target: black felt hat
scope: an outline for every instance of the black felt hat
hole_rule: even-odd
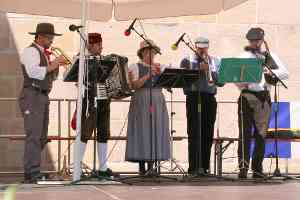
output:
[[[61,36],[62,34],[55,33],[54,29],[54,25],[50,23],[39,23],[36,28],[36,32],[29,32],[29,34],[33,35],[37,35],[41,34],[46,35]]]
[[[252,28],[247,32],[246,37],[249,40],[260,40],[264,39],[264,30],[262,28],[256,27],[258,28]]]

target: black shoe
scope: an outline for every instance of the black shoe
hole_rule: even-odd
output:
[[[192,175],[198,177],[207,177],[208,175],[208,170],[201,168],[197,169],[196,168],[193,172],[192,170]]]
[[[145,161],[140,161],[138,162],[139,166],[139,175],[145,175],[146,173],[145,165]]]
[[[189,172],[188,172],[190,176],[197,177],[195,176],[200,176],[201,172],[200,174],[198,170],[193,170]]]
[[[146,170],[139,170],[139,175],[143,175],[142,176],[146,174]]]
[[[89,178],[88,177],[82,170],[80,178],[83,179]]]
[[[107,178],[119,177],[120,175],[117,173],[115,173],[109,168],[108,167],[106,171],[99,171],[101,170],[97,171],[97,175],[100,177]]]
[[[239,173],[238,176],[239,179],[247,179],[247,174],[241,173]]]
[[[154,177],[159,175],[158,171],[154,169],[150,169],[146,171],[145,175],[149,177]]]
[[[247,179],[247,170],[241,169],[238,175],[238,178],[241,179]]]
[[[49,176],[48,174],[45,174],[38,172],[34,173],[28,174],[25,173],[24,175],[24,179],[23,183],[28,184],[36,184],[38,181],[45,180],[50,177]]]
[[[252,178],[255,179],[265,179],[268,177],[262,172],[260,172],[254,171],[252,175]]]
[[[189,167],[187,173],[191,175],[192,175],[194,170],[190,168]]]
[[[38,182],[30,177],[25,177],[23,181],[21,182],[24,184],[35,184]]]
[[[24,184],[37,184],[37,180],[29,179],[23,179],[25,180],[21,182]]]

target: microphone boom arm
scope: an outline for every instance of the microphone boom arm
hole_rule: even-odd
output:
[[[132,30],[138,35],[151,47],[153,47],[153,45],[146,39],[144,35],[140,33],[133,27],[132,26]],[[152,48],[156,53],[161,55],[161,53],[158,49],[154,48]]]

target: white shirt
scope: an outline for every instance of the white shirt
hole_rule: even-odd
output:
[[[28,47],[24,49],[20,57],[21,62],[25,67],[26,72],[29,77],[34,79],[43,80],[45,79],[47,72],[47,66],[40,66],[40,55],[38,51],[35,47]],[[43,53],[44,49],[44,48],[35,43],[35,44]]]
[[[266,82],[264,77],[263,75],[260,83],[249,83],[243,84],[245,83],[240,84],[236,84],[239,88],[240,90],[245,89],[246,84],[248,89],[248,90],[257,92],[265,90],[265,88],[270,91],[271,87],[271,85]],[[271,55],[278,67],[278,69],[274,69],[272,70],[281,80],[285,80],[288,79],[289,75],[289,73],[287,69],[276,54],[270,52]],[[246,51],[239,56],[241,58],[256,58],[256,57],[253,53]]]

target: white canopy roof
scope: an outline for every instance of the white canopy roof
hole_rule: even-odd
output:
[[[88,19],[96,21],[109,21],[113,16],[117,20],[128,20],[136,18],[144,19],[147,18],[156,18],[191,15],[197,15],[214,14],[233,7],[248,0],[88,0]],[[81,0],[0,0],[0,11],[7,12],[38,15],[72,18],[81,18]]]

